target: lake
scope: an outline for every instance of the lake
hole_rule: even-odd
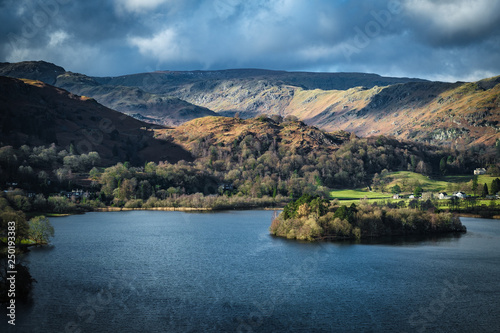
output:
[[[50,219],[56,231],[51,247],[33,249],[25,258],[36,281],[33,304],[18,305],[15,329],[6,325],[6,315],[0,324],[1,332],[303,332],[500,332],[500,220],[461,218],[469,231],[465,234],[438,238],[393,240],[369,244],[341,243],[304,243],[271,237],[268,231],[273,211],[232,211],[212,213],[196,213],[145,211],[94,213]]]

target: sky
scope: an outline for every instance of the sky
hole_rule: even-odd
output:
[[[95,76],[113,76],[160,70],[212,70],[236,68],[258,68],[295,71],[333,72],[359,72],[374,73],[386,76],[413,77],[444,81],[472,81],[500,74],[500,0],[217,0],[0,0],[0,62],[13,62],[32,60],[43,60],[54,63],[70,71]]]

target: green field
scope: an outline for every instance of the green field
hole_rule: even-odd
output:
[[[385,188],[388,192],[394,185],[398,184],[399,186],[406,185],[410,187],[418,184],[420,186],[426,191],[432,192],[451,191],[456,187],[459,187],[468,183],[473,179],[473,175],[448,176],[444,176],[436,178],[431,178],[427,176],[413,172],[407,171],[392,172],[383,178],[387,181]],[[485,175],[478,175],[478,184],[482,185],[485,183],[489,186],[496,177]],[[411,192],[410,190],[405,192]]]
[[[370,191],[366,188],[353,189],[331,190],[330,195],[331,199],[338,199],[350,204],[352,202],[359,202],[359,199],[367,198],[371,201],[380,201],[388,199],[392,199],[392,193],[390,193],[392,187],[397,184],[402,188],[402,194],[411,194],[413,190],[416,186],[421,186],[425,192],[433,192],[437,195],[441,191],[452,192],[460,190],[473,179],[473,175],[448,176],[444,176],[437,178],[432,178],[418,173],[407,171],[394,172],[389,173],[383,177],[385,192]],[[482,185],[485,183],[489,186],[496,177],[485,175],[478,175],[478,184]],[[466,191],[467,194],[473,194],[469,191]]]
[[[345,189],[343,190],[334,190],[330,192],[331,199],[348,200],[356,200],[364,198],[373,199],[385,199],[393,197],[391,194],[385,193],[371,192],[366,190],[360,189]]]
[[[427,176],[420,174],[408,171],[401,171],[388,174],[384,179],[388,181],[385,188],[389,189],[397,184],[404,189],[404,186],[411,186],[417,184],[422,187],[426,191],[437,192],[444,191],[448,188],[450,182],[446,179],[432,179]],[[464,183],[470,180],[463,180]]]

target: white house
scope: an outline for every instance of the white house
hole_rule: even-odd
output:
[[[474,171],[474,175],[482,175],[486,174],[486,169],[484,168],[476,168]]]
[[[463,192],[456,192],[452,195],[455,197],[462,199],[466,198],[468,196]]]
[[[447,194],[446,192],[441,192],[438,194],[438,198],[441,200],[445,199],[449,199],[450,198]]]

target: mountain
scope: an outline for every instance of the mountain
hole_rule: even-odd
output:
[[[353,132],[359,136],[390,135],[403,140],[411,140],[447,146],[455,144],[468,145],[484,144],[493,146],[500,138],[499,126],[500,116],[500,76],[471,83],[459,82],[455,83],[433,82],[419,79],[383,77],[375,74],[351,73],[316,73],[275,71],[256,69],[242,69],[211,71],[161,71],[112,77],[92,77],[63,71],[60,67],[41,62],[35,63],[0,64],[0,74],[43,77],[74,93],[93,97],[107,106],[134,116],[147,122],[171,125],[179,125],[189,120],[209,115],[233,116],[237,113],[240,118],[252,118],[263,114],[285,116],[292,115],[309,124],[328,131],[343,130]]]
[[[0,63],[0,75],[5,76],[17,78],[24,78],[41,81],[51,85],[55,85],[58,76],[65,73],[65,69],[59,66],[54,65],[54,64],[42,61],[24,61],[26,62],[12,63]]]
[[[323,73],[296,73],[250,70],[235,70],[210,72],[160,72],[99,79],[109,84],[142,85],[144,90],[163,91],[194,104],[206,107],[221,115],[232,116],[237,113],[244,118],[254,117],[263,114],[293,115],[307,123],[328,131],[343,130],[354,132],[357,136],[390,135],[403,140],[407,139],[441,145],[460,144],[480,144],[493,145],[500,137],[498,129],[500,120],[500,77],[495,77],[472,83],[448,83],[409,79],[390,79],[367,74],[334,73],[330,75]]]
[[[112,109],[151,123],[169,126],[175,126],[192,119],[207,116],[214,116],[218,114],[206,108],[194,105],[175,97],[162,94],[154,94],[146,92],[136,87],[130,87],[100,84],[95,79],[82,74],[67,72],[61,67],[42,61],[37,62],[0,63],[0,75],[37,80],[62,88],[78,95],[91,97],[100,103]]]
[[[135,164],[141,164],[147,161],[162,161],[167,160],[172,163],[181,159],[192,160],[191,154],[172,142],[156,139],[151,125],[135,119],[101,105],[91,98],[78,96],[40,81],[0,77],[0,142],[4,145],[19,146],[25,144],[32,146],[54,144],[69,151],[69,147],[73,145],[78,153],[87,153],[91,151],[98,151],[105,165],[121,161],[129,161]]]
[[[81,74],[67,72],[58,76],[56,81],[56,85],[67,90],[80,95],[90,96],[96,99],[100,103],[108,107],[140,119],[153,123],[170,126],[175,126],[192,119],[208,116],[216,116],[216,113],[204,107],[197,106],[175,97],[162,94],[155,94],[146,92],[136,87],[105,85],[99,83],[94,79]]]
[[[157,130],[167,136],[172,137],[175,142],[199,157],[207,156],[214,147],[238,147],[249,152],[253,150],[260,152],[266,151],[273,146],[275,150],[279,148],[287,152],[297,153],[304,155],[319,151],[329,153],[337,150],[341,144],[350,140],[351,136],[348,132],[340,131],[327,133],[315,127],[307,125],[299,121],[284,121],[280,119],[273,119],[262,116],[257,118],[243,119],[224,117],[207,117],[193,120],[171,129]]]
[[[415,82],[425,82],[426,80],[411,78],[405,78],[383,77],[377,74],[357,73],[328,73],[306,72],[293,72],[257,69],[230,69],[228,70],[204,71],[159,71],[114,77],[108,77],[96,78],[97,81],[103,84],[141,87],[148,91],[159,93],[169,93],[188,88],[193,92],[213,88],[224,82],[265,81],[274,85],[290,85],[306,89],[343,90],[358,86],[362,86],[370,88],[376,86],[384,86],[398,83]]]
[[[399,83],[416,82],[425,82],[425,80],[417,79],[383,77],[375,74],[355,73],[322,73],[277,71],[257,69],[233,69],[229,70],[209,71],[161,71],[113,77],[94,78],[102,84],[118,86],[138,87],[146,91],[165,94],[179,98],[196,105],[203,106],[218,113],[219,115],[232,116],[236,113],[245,118],[253,117],[260,114],[275,114],[286,115],[288,105],[297,89],[308,90],[320,89],[325,90],[344,90],[359,86],[370,88],[377,86],[385,86]]]
[[[494,145],[500,138],[500,76],[471,83],[449,83],[431,82],[398,84],[385,87],[375,87],[371,89],[356,88],[345,91],[329,91],[323,92],[301,91],[296,94],[287,111],[303,119],[306,123],[315,125],[327,130],[343,130],[355,132],[358,136],[366,136],[382,134],[391,135],[399,139],[407,139],[434,144],[479,144]]]

